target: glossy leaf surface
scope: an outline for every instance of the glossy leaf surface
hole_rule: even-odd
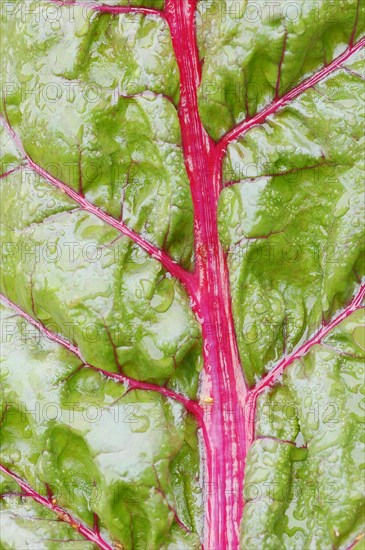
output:
[[[363,101],[364,4],[362,0],[279,2],[184,0],[77,2],[33,0],[3,3],[1,16],[6,45],[2,59],[2,145],[1,212],[2,263],[1,548],[172,550],[204,548],[218,550],[290,550],[359,549],[363,544],[363,474],[364,286]]]

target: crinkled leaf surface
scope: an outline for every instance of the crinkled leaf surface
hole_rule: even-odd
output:
[[[325,1],[301,0],[292,3],[284,0],[275,3],[269,2],[223,0],[219,3],[208,0],[202,0],[199,4],[198,24],[200,29],[201,53],[204,58],[203,76],[199,99],[203,122],[213,137],[217,138],[247,116],[253,116],[276,96],[282,95],[299,83],[302,79],[329,62],[345,50],[353,31],[359,3],[352,0]],[[364,31],[364,16],[361,10],[355,35],[360,36]],[[359,8],[364,9],[363,3]]]
[[[313,550],[361,548],[363,544],[364,386],[363,244],[364,240],[364,59],[364,2],[355,0],[279,2],[183,0],[72,2],[26,0],[2,3],[2,75],[1,280],[2,304],[1,395],[1,549],[194,550],[203,547],[213,550]]]
[[[363,401],[361,389],[364,376],[364,344],[357,339],[363,337],[364,325],[364,314],[360,311],[351,315],[326,338],[321,345],[314,346],[302,361],[295,362],[286,372],[281,383],[268,394],[260,398],[257,414],[257,439],[250,448],[246,476],[246,506],[243,522],[243,546],[249,548],[259,543],[264,548],[328,548],[335,547],[346,548],[351,542],[352,533],[362,529],[363,483],[364,458],[361,442],[363,438]]]
[[[268,363],[277,360],[322,323],[322,317],[329,319],[352,291],[351,281],[355,281],[362,269],[364,197],[363,192],[364,161],[363,136],[364,120],[363,115],[364,87],[361,78],[343,69],[303,95],[260,127],[253,128],[246,136],[229,147],[225,165],[225,179],[238,182],[222,192],[220,207],[221,237],[229,252],[231,268],[232,290],[238,339],[244,368],[250,381],[262,373]]]

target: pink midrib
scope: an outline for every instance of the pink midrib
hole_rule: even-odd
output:
[[[207,417],[202,425],[206,446],[206,467],[211,476],[224,474],[223,468],[229,468],[231,473],[226,481],[228,486],[234,487],[236,480],[240,489],[243,483],[245,453],[254,436],[254,414],[257,395],[277,381],[283,370],[297,358],[293,355],[286,358],[253,390],[247,391],[240,366],[232,316],[226,258],[219,243],[216,213],[221,182],[221,164],[228,144],[254,126],[263,123],[270,116],[335,70],[353,54],[365,45],[365,38],[354,45],[350,43],[349,48],[332,63],[305,81],[281,98],[276,98],[272,104],[249,120],[240,123],[216,144],[209,137],[203,127],[199,116],[196,93],[200,80],[200,67],[197,52],[194,22],[195,0],[166,0],[166,13],[142,8],[114,8],[95,5],[95,10],[115,13],[138,12],[165,17],[175,38],[173,44],[181,75],[181,94],[179,114],[186,166],[190,181],[195,215],[195,247],[197,270],[192,277],[160,251],[79,195],[63,183],[48,174],[28,157],[28,162],[35,170],[69,195],[84,209],[97,216],[131,238],[181,280],[194,300],[200,303],[198,309],[204,319],[210,319],[212,310],[218,305],[218,331],[212,336],[203,325],[204,342],[213,350],[215,356],[223,358],[220,369],[205,365],[206,373],[211,379],[215,403],[222,410],[225,405],[236,407],[241,405],[245,395],[245,427],[236,432],[234,443],[240,463],[235,465],[226,453],[225,444],[226,431],[224,426],[220,425],[221,432]],[[220,531],[227,525],[224,513],[229,497],[223,492],[221,496],[221,513],[215,517],[211,515],[208,527],[213,531],[208,540],[222,540]],[[223,533],[223,543],[227,549],[229,543],[234,549],[239,547],[237,518],[242,515],[243,501],[239,497],[233,529],[234,533]],[[221,458],[216,465],[209,452],[212,439],[221,449]],[[318,341],[318,335],[302,345],[296,353],[303,355]],[[210,294],[206,291],[210,284],[218,291],[216,305],[209,303]],[[222,414],[224,419],[233,433],[232,416]],[[228,321],[227,331],[222,331],[221,316]],[[207,164],[215,166],[209,178],[206,174]],[[206,259],[206,253],[214,252],[214,263]],[[353,309],[345,308],[342,320],[352,313]],[[227,357],[233,360],[228,364],[224,363]],[[210,498],[207,503],[209,515]],[[235,390],[229,391],[233,385]]]
[[[198,110],[197,92],[200,82],[200,70],[195,31],[195,13],[196,1],[166,0],[166,17],[170,26],[173,46],[180,72],[180,100],[178,109],[186,169],[189,178],[194,210],[195,230],[195,246],[198,310],[201,319],[204,341],[205,385],[210,392],[216,414],[207,413],[204,424],[206,480],[216,493],[206,495],[205,534],[205,548],[239,548],[239,524],[243,508],[242,494],[243,486],[243,472],[245,452],[245,437],[243,424],[236,422],[235,415],[240,398],[243,404],[246,389],[237,349],[231,305],[226,258],[219,239],[216,214],[221,186],[221,168],[209,171],[215,164],[216,146],[203,127]]]

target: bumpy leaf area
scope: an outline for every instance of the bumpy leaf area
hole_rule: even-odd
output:
[[[364,421],[364,333],[363,192],[364,0],[232,1],[167,0],[84,2],[49,0],[2,1],[1,210],[2,270],[1,549],[102,549],[311,550],[364,548],[363,523]]]

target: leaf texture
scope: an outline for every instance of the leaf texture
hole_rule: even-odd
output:
[[[364,402],[364,162],[364,1],[358,0],[275,2],[192,0],[103,1],[15,0],[1,5],[3,35],[1,125],[1,420],[1,549],[86,550],[254,550],[360,550],[364,545],[363,436]]]

